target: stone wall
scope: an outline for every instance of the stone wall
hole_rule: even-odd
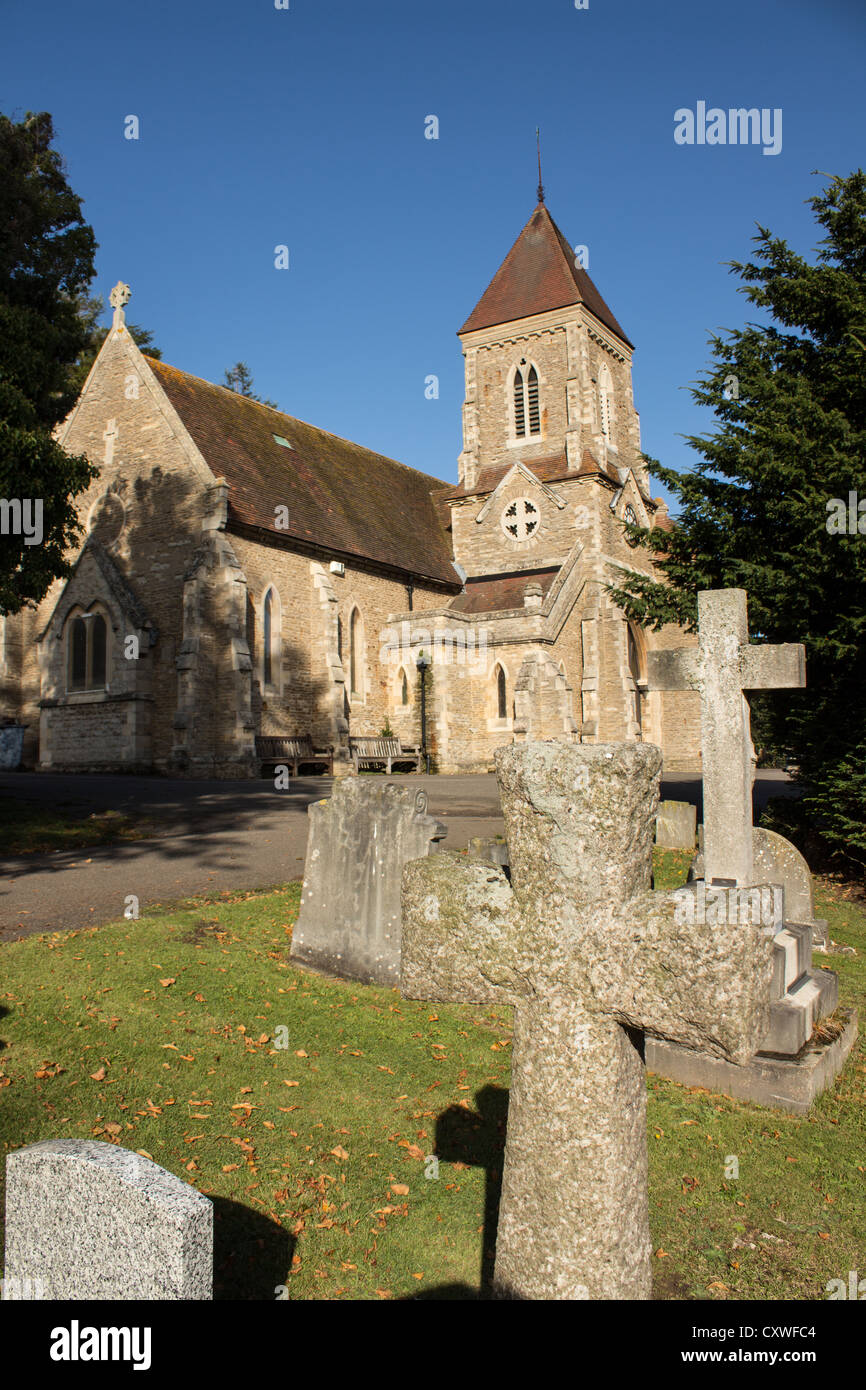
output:
[[[396,714],[399,671],[404,664],[396,653],[380,661],[392,613],[407,608],[408,584],[362,565],[345,562],[343,574],[331,572],[330,566],[275,546],[233,535],[233,543],[246,577],[248,594],[248,634],[253,663],[254,706],[262,733],[313,734],[316,741],[339,742],[339,722],[342,717],[352,735],[378,735],[390,716]],[[265,686],[262,643],[264,597],[270,587],[278,594],[281,657],[272,664],[273,683]],[[443,603],[443,590],[416,584],[412,588],[413,620],[426,610]],[[352,616],[357,612],[357,690],[349,691]],[[414,665],[406,671],[410,688],[415,675]],[[401,722],[408,732],[406,713],[400,705]]]

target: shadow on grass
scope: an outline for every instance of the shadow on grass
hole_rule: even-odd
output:
[[[296,1243],[294,1238],[275,1221],[241,1204],[220,1196],[211,1195],[214,1211],[214,1300],[248,1301],[253,1300],[276,1301],[278,1287],[286,1284]]]
[[[509,1094],[505,1088],[488,1085],[475,1094],[476,1108],[473,1112],[460,1106],[451,1106],[437,1117],[434,1155],[442,1161],[484,1167],[486,1176],[480,1281],[478,1288],[462,1284],[445,1285],[415,1294],[411,1301],[488,1300],[493,1297],[493,1276]]]

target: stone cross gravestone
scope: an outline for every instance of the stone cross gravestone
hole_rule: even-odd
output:
[[[446,833],[445,827],[427,813],[427,793],[422,790],[355,776],[335,784],[331,797],[308,807],[310,822],[300,914],[293,932],[291,958],[304,965],[369,983],[397,985],[400,977],[401,931],[400,887],[403,864],[428,853]]]
[[[212,1296],[213,1250],[213,1206],[209,1199],[150,1160],[118,1146],[98,1141],[62,1139],[39,1142],[8,1154],[6,1161],[6,1224],[4,1298],[35,1297],[48,1300],[210,1300]]]
[[[412,998],[515,1006],[512,1079],[495,1266],[498,1296],[540,1299],[647,1299],[651,1290],[643,1036],[646,1029],[739,1062],[749,1057],[767,1022],[773,961],[761,927],[747,923],[728,939],[678,919],[675,895],[649,889],[661,753],[649,744],[575,745],[536,743],[497,749],[495,760],[511,861],[511,885],[498,866],[446,852],[407,865],[403,877],[403,995]]]
[[[698,593],[699,647],[648,653],[648,687],[655,691],[691,689],[700,691],[704,825],[705,876],[708,883],[724,879],[740,885],[754,884],[752,821],[753,752],[750,735],[750,713],[744,690],[794,688],[805,686],[805,653],[802,644],[760,645],[749,643],[746,592],[735,588]]]
[[[799,852],[781,836],[752,825],[753,751],[750,734],[750,712],[743,690],[804,686],[806,678],[803,646],[751,645],[748,640],[747,597],[743,590],[702,591],[698,596],[700,648],[651,653],[648,664],[650,689],[699,689],[701,696],[704,819],[702,852],[696,858],[692,874],[701,904],[720,897],[723,913],[705,918],[708,928],[730,939],[741,921],[742,895],[750,896],[758,883],[782,887],[783,917],[774,910],[763,921],[773,938],[774,977],[768,1027],[754,1045],[754,1056],[748,1067],[736,1067],[669,1039],[647,1038],[646,1057],[650,1068],[687,1084],[721,1090],[736,1097],[803,1112],[837,1074],[856,1036],[856,1018],[851,1015],[839,1040],[813,1040],[815,1024],[838,1007],[838,978],[833,972],[812,968],[812,944],[826,939],[826,923],[814,921],[809,869]]]

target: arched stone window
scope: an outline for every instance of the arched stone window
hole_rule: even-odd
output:
[[[513,424],[515,438],[521,438],[540,434],[539,380],[537,371],[534,365],[526,363],[524,358],[515,370],[513,382]]]
[[[409,689],[407,676],[405,671],[402,667],[398,675],[398,679],[400,694],[400,701],[403,706],[409,705]]]
[[[643,720],[643,701],[646,690],[646,667],[644,642],[642,636],[632,623],[627,623],[627,654],[628,668],[633,684],[633,718],[638,728],[639,736],[642,732]]]
[[[261,649],[262,653],[261,660],[262,681],[264,686],[280,686],[282,648],[281,629],[281,605],[278,592],[271,584],[266,590],[262,604],[261,622],[262,640]]]
[[[272,684],[272,646],[273,634],[272,629],[273,591],[269,589],[264,599],[263,626],[263,672],[265,684]]]
[[[498,663],[495,672],[497,718],[502,720],[507,719],[508,715],[507,702],[507,684],[506,675],[503,667]]]
[[[352,611],[349,624],[349,690],[352,697],[363,695],[364,645],[364,634],[363,621],[359,610],[356,606]]]
[[[69,616],[66,626],[66,656],[67,690],[70,694],[107,689],[108,655],[108,627],[104,616],[97,608],[85,613],[79,611]]]

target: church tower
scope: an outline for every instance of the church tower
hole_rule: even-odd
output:
[[[486,471],[519,462],[529,467],[542,464],[560,474],[580,471],[587,450],[603,471],[632,469],[644,493],[648,486],[640,453],[639,421],[632,399],[631,364],[633,346],[582,264],[580,252],[572,248],[544,205],[543,197],[459,333],[465,361],[465,400],[463,408],[463,447],[459,461],[460,481],[465,493],[476,491]]]

